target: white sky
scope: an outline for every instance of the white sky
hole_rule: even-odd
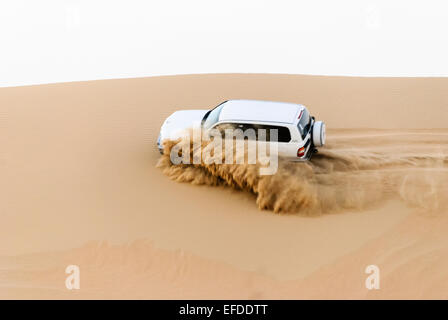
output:
[[[37,0],[0,0],[0,86],[5,86],[96,79],[196,73],[226,73],[230,72],[381,76],[448,76],[448,0],[378,0],[220,0]]]

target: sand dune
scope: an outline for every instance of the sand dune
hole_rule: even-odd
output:
[[[448,181],[448,80],[433,78],[357,78],[275,75],[201,75],[84,82],[0,89],[0,190],[2,197],[0,204],[0,298],[375,298],[447,298],[448,286]],[[249,166],[236,171],[229,167],[210,168],[203,166],[173,170],[154,147],[162,120],[176,109],[207,108],[231,98],[262,99],[305,103],[315,116],[326,121],[328,128],[328,145],[308,164],[281,164],[277,176],[260,177]],[[81,291],[68,291],[65,287],[65,268],[69,263],[81,266]],[[365,288],[365,266],[377,264],[381,271],[381,290],[370,291]]]

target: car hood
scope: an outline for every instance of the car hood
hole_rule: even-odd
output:
[[[165,121],[162,126],[160,134],[160,141],[167,139],[171,139],[173,140],[179,138],[182,134],[187,129],[193,128],[193,126],[197,126],[201,124],[201,121],[208,110],[183,110],[181,111],[177,111],[170,115]]]

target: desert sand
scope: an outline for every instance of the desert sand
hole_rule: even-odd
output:
[[[369,78],[249,74],[173,76],[54,84],[0,89],[0,298],[61,299],[133,298],[212,299],[224,298],[245,299],[335,299],[448,298],[448,78]],[[311,163],[280,167],[278,179],[264,180],[255,188],[234,188],[225,183],[214,186],[207,168],[197,168],[196,175],[204,178],[194,180],[181,172],[167,176],[169,169],[160,165],[161,157],[155,145],[160,126],[167,116],[179,109],[208,109],[225,100],[242,98],[304,103],[316,117],[327,123],[327,145]],[[69,291],[65,286],[65,267],[70,264],[79,265],[81,272],[81,289]],[[365,267],[372,264],[380,268],[380,290],[367,290]],[[314,205],[305,211],[300,204],[303,199]],[[300,176],[305,164],[308,178]]]

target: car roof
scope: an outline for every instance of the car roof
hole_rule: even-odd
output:
[[[296,121],[300,111],[305,107],[303,105],[291,103],[256,100],[228,100],[222,104],[223,106],[219,116],[219,122],[233,121],[264,122],[275,122],[292,124]]]

